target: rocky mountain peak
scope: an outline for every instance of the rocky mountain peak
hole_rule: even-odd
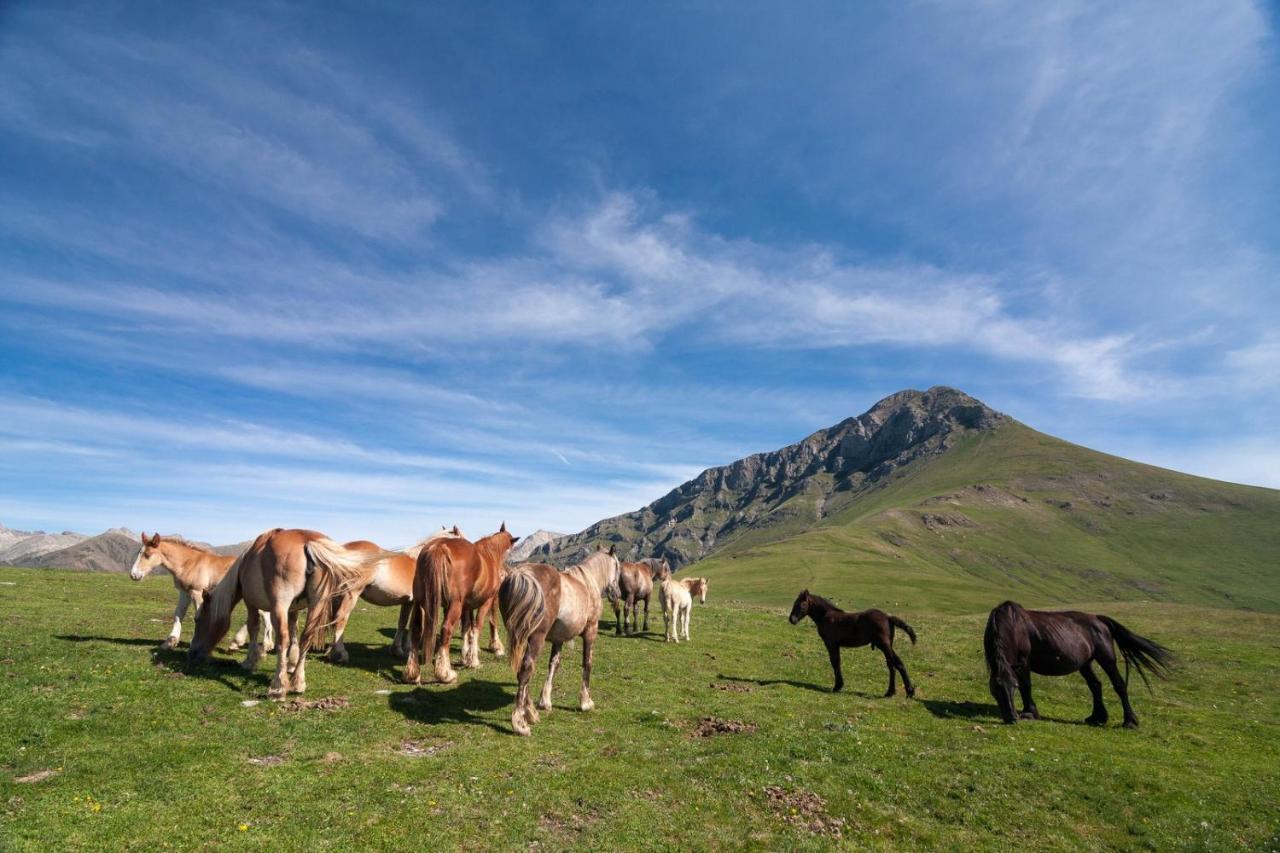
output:
[[[865,413],[816,432],[798,442],[775,451],[750,455],[724,466],[708,469],[643,509],[597,523],[581,533],[555,540],[534,550],[529,559],[549,559],[565,564],[583,556],[599,542],[618,544],[625,557],[666,556],[679,566],[715,552],[727,539],[755,528],[795,520],[807,512],[811,521],[824,516],[833,497],[862,490],[917,459],[945,452],[959,435],[998,427],[1007,418],[966,393],[940,385],[926,391],[904,390],[882,399]]]

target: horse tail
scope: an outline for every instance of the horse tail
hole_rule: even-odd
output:
[[[418,570],[425,573],[422,599],[415,612],[413,622],[420,630],[420,647],[423,651],[425,662],[430,666],[434,660],[437,628],[441,610],[445,602],[445,592],[452,566],[452,557],[449,548],[443,545],[428,546],[420,555]]]
[[[1006,601],[992,610],[989,616],[984,633],[984,650],[987,667],[990,677],[1002,683],[1016,683],[1016,676],[1008,660],[1008,655],[1003,647],[1013,639],[1009,634],[1014,618],[1018,616],[1019,606],[1012,602]]]
[[[311,648],[322,646],[328,630],[336,621],[339,602],[348,595],[358,594],[370,581],[378,563],[392,555],[383,551],[366,551],[350,549],[324,536],[310,541],[304,546],[310,578],[310,590],[308,615],[300,642],[300,650],[303,655]]]
[[[1096,616],[1109,630],[1124,659],[1126,666],[1126,685],[1128,681],[1130,667],[1137,671],[1147,688],[1151,689],[1146,673],[1150,672],[1161,679],[1168,679],[1171,674],[1171,669],[1176,660],[1174,653],[1169,649],[1154,641],[1137,635],[1112,618],[1100,615]]]
[[[917,638],[913,629],[903,620],[899,617],[890,614],[888,617],[891,626],[896,626],[906,632],[909,637],[912,644],[916,644]]]
[[[239,575],[243,564],[248,555],[255,552],[255,547],[237,557],[219,581],[207,594],[195,617],[196,626],[188,651],[188,660],[198,663],[207,659],[213,649],[225,636],[229,629],[232,610],[241,598]],[[259,543],[255,540],[254,546]]]
[[[527,568],[517,567],[503,580],[498,591],[499,607],[507,629],[510,660],[513,671],[518,672],[526,650],[529,639],[543,619],[546,604],[544,593],[539,582]]]

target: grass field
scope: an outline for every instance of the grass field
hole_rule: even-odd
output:
[[[394,613],[365,607],[351,621],[351,665],[310,664],[308,699],[340,697],[344,708],[290,710],[265,700],[269,670],[246,675],[229,659],[186,673],[182,652],[159,652],[174,594],[166,577],[136,584],[123,577],[3,568],[0,578],[0,849],[399,847],[630,847],[656,849],[867,847],[1205,848],[1274,847],[1280,842],[1280,616],[1166,604],[1123,603],[1093,606],[1178,650],[1184,662],[1174,681],[1133,693],[1142,729],[1123,731],[1114,694],[1106,693],[1114,724],[1102,730],[1077,724],[1089,711],[1088,692],[1079,677],[1036,681],[1038,704],[1050,720],[1007,727],[996,722],[980,655],[981,612],[940,613],[916,606],[891,607],[917,628],[921,644],[899,649],[920,690],[916,700],[880,698],[886,681],[882,661],[866,649],[845,653],[846,692],[833,696],[826,657],[809,622],[793,628],[783,617],[790,601],[739,603],[713,585],[710,604],[694,609],[691,644],[672,647],[648,638],[603,637],[598,645],[591,715],[574,710],[580,666],[568,650],[558,683],[556,707],[526,740],[509,733],[514,677],[492,656],[450,688],[400,686],[386,644]],[[714,716],[755,729],[704,737],[692,734],[703,718]]]

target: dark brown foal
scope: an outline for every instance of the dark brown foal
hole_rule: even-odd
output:
[[[840,648],[870,645],[883,653],[889,674],[889,682],[886,697],[896,695],[896,674],[901,674],[907,697],[913,697],[915,692],[904,664],[893,648],[895,626],[905,631],[914,645],[916,641],[915,632],[904,620],[874,608],[859,612],[845,612],[828,600],[803,590],[796,599],[789,617],[791,624],[796,624],[806,616],[813,620],[828,651],[835,678],[833,693],[843,688]]]

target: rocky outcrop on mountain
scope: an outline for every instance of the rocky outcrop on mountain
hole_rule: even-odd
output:
[[[885,398],[869,410],[776,451],[751,455],[725,466],[709,469],[641,510],[601,521],[582,532],[534,548],[529,558],[565,565],[579,560],[600,543],[616,545],[624,558],[666,557],[677,567],[709,555],[734,537],[775,524],[818,520],[842,494],[861,491],[917,460],[945,452],[959,437],[1000,426],[1008,418],[961,391],[941,386],[922,392],[908,389]]]
[[[507,563],[517,563],[526,561],[536,550],[565,536],[565,534],[540,529],[520,539],[507,555]]]

